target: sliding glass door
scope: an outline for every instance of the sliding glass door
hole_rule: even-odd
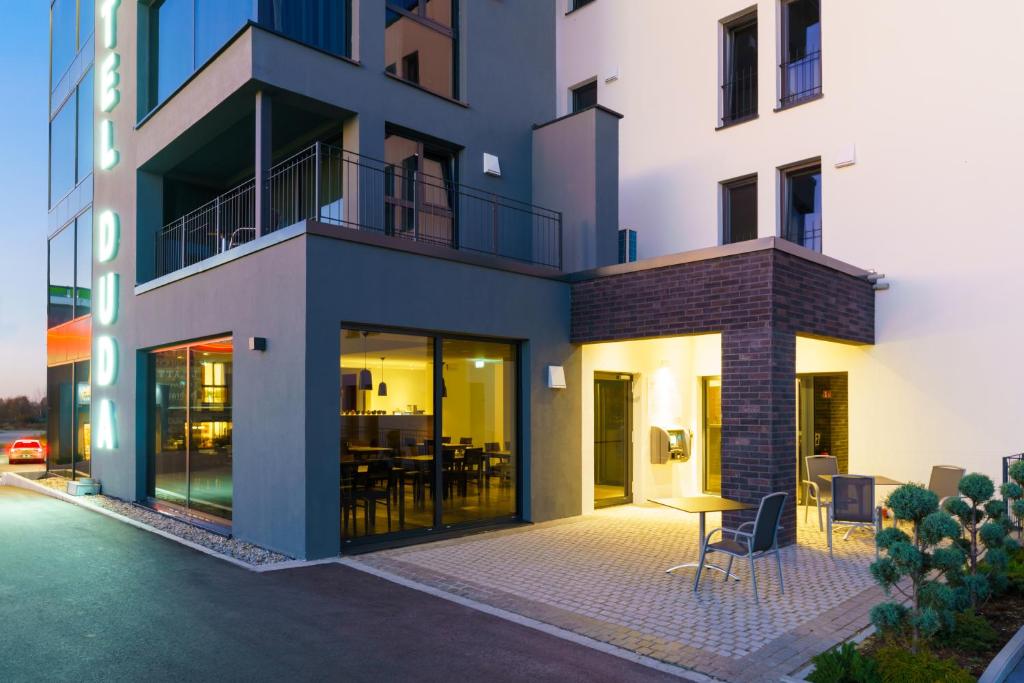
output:
[[[231,411],[232,339],[217,339],[155,351],[150,354],[150,414],[149,495],[156,503],[166,503],[215,522],[230,522],[232,515],[232,415]]]
[[[368,537],[442,529],[461,524],[514,518],[517,514],[518,424],[518,345],[494,341],[350,328],[341,329],[339,478],[342,540],[347,542]]]

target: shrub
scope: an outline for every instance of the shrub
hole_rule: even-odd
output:
[[[816,669],[806,678],[813,683],[880,683],[881,679],[878,673],[877,664],[873,659],[866,657],[851,643],[844,643],[839,646],[815,656],[812,660]]]
[[[938,643],[959,650],[971,652],[983,652],[991,648],[998,641],[998,634],[986,619],[972,611],[956,613],[954,628],[941,630],[936,638]]]
[[[875,656],[882,683],[974,683],[975,679],[952,659],[942,659],[927,650],[922,650],[915,653],[903,648],[889,646],[878,651]]]
[[[953,628],[954,622],[955,593],[942,579],[946,576],[960,574],[964,561],[964,553],[956,546],[937,547],[945,540],[958,538],[961,530],[950,515],[938,509],[938,498],[934,493],[917,484],[906,484],[898,488],[889,496],[887,503],[897,519],[912,522],[913,538],[898,528],[888,528],[878,533],[877,544],[886,554],[870,566],[871,573],[888,595],[894,590],[909,600],[909,607],[894,601],[877,604],[871,611],[871,621],[884,636],[901,635],[909,631],[912,651],[916,653],[921,636],[931,636],[944,627]],[[910,579],[910,592],[899,585],[904,578]]]
[[[1007,504],[994,498],[995,488],[991,478],[979,473],[972,473],[963,477],[959,485],[961,497],[948,499],[943,507],[957,518],[962,528],[962,533],[956,540],[967,556],[967,567],[964,573],[950,576],[950,583],[958,587],[960,605],[976,607],[994,593],[1005,589],[1007,581],[1005,573],[1009,559],[1007,551],[1016,550],[1016,542],[1008,537],[1009,523],[1005,513]],[[1013,487],[1005,486],[1004,490],[1011,494],[1019,492]],[[986,549],[985,563],[980,562],[982,546]]]
[[[1007,504],[1007,510],[1018,528],[1024,518],[1024,461],[1016,461],[1008,469],[1008,482],[1002,485],[1000,492]]]

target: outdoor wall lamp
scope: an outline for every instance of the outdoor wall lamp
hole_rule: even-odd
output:
[[[547,366],[547,386],[551,389],[566,389],[566,384],[564,366],[552,366]]]
[[[248,337],[248,346],[249,350],[254,351],[265,352],[267,348],[267,341],[265,337],[254,337]]]

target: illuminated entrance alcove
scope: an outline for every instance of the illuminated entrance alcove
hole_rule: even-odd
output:
[[[703,494],[720,490],[721,450],[721,334],[689,336],[592,344],[583,346],[582,447],[581,465],[584,514],[613,503],[643,503],[650,498]],[[676,437],[674,447],[689,452],[678,458],[652,457],[652,429],[659,428]]]

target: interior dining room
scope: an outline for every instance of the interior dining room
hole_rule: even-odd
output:
[[[339,419],[340,427],[339,479],[342,543],[357,543],[463,527],[512,521],[518,518],[518,345],[512,342],[349,327],[341,330]]]

